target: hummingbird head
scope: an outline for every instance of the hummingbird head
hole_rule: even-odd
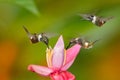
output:
[[[37,34],[35,32],[33,35],[32,33],[29,37],[32,43],[36,43],[39,42],[38,39]]]
[[[37,43],[38,41],[39,43],[38,38],[36,33],[32,34],[31,34],[25,26],[23,26],[24,29],[32,43]]]
[[[95,16],[93,15],[89,15],[87,18],[91,21],[93,21]]]

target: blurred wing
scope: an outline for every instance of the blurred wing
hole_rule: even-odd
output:
[[[80,15],[83,19],[87,20],[91,20],[89,18],[90,14],[79,14],[79,17]]]
[[[56,33],[44,32],[43,35],[49,38],[51,38],[59,35]]]

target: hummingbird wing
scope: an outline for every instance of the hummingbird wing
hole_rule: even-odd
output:
[[[48,38],[50,38],[54,37],[58,35],[57,33],[45,32],[41,33]]]
[[[83,19],[87,20],[91,20],[90,17],[92,15],[88,14],[79,14],[79,17],[80,15]]]

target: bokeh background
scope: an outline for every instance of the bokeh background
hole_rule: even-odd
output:
[[[84,37],[88,40],[93,41],[98,39],[102,39],[96,43],[92,49],[81,49],[80,53],[72,66],[69,70],[71,72],[76,75],[76,80],[120,80],[120,0],[0,0],[0,80],[50,80],[49,77],[43,77],[31,72],[27,70],[27,66],[30,64],[37,64],[46,66],[46,65],[45,53],[46,47],[43,43],[31,44],[22,26],[25,25],[32,33],[37,32],[37,33],[44,32],[50,32],[60,34],[50,39],[50,45],[53,47],[56,42],[58,37],[62,34],[64,38],[65,44],[66,46],[71,37],[81,36]],[[114,18],[106,23],[102,27],[98,27],[87,21],[82,20],[81,17],[77,15],[79,13],[96,13],[96,15],[106,17],[113,16]]]

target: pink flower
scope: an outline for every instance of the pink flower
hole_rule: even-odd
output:
[[[51,76],[49,77],[53,80],[75,80],[75,76],[71,73],[66,70],[73,64],[73,63],[77,55],[78,54],[81,47],[79,44],[77,44],[67,50],[64,49],[64,45],[63,38],[64,37],[60,36],[54,48],[55,49],[47,49],[46,52],[46,56],[48,67],[41,66],[37,65],[30,65],[28,66],[28,70],[32,71],[40,75],[47,76]]]

